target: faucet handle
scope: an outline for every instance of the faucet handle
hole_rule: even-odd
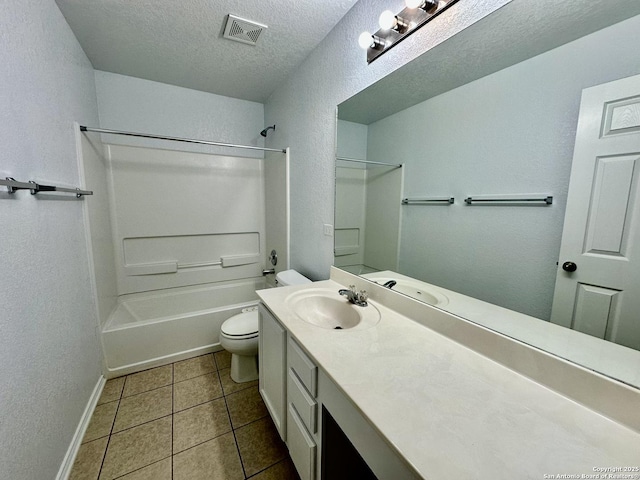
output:
[[[354,285],[349,285],[349,290],[354,291],[352,292],[356,292],[356,286]]]
[[[368,292],[367,294],[366,290],[360,290],[357,295],[358,299],[358,301],[363,303],[367,301],[368,297]]]

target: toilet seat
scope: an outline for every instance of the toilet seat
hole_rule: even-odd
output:
[[[259,324],[258,313],[257,311],[249,311],[232,316],[224,322],[221,327],[221,334],[226,337],[232,339],[249,339],[258,337]]]

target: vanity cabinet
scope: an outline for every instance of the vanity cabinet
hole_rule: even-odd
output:
[[[340,389],[313,360],[265,305],[259,304],[260,337],[259,342],[259,389],[268,410],[287,448],[301,480],[349,480],[356,478],[363,480],[414,480],[418,479],[406,462],[394,452]],[[324,430],[329,420],[333,423],[325,438]]]
[[[259,391],[282,439],[286,442],[286,423],[287,419],[286,402],[286,371],[287,331],[263,304],[259,304]]]

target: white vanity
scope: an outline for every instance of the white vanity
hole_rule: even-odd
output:
[[[258,291],[262,301],[260,308],[260,391],[302,479],[337,479],[336,464],[352,464],[358,473],[343,478],[411,479],[416,478],[541,479],[553,476],[596,475],[600,467],[640,468],[640,391],[471,323],[460,318],[334,268],[330,280],[299,286]],[[337,291],[351,284],[370,293],[369,306],[361,307],[349,304]],[[350,446],[335,448],[342,430],[354,448],[353,462],[333,461]],[[330,323],[336,317],[348,318],[345,325]]]

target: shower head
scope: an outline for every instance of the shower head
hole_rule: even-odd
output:
[[[269,126],[260,132],[260,135],[264,137],[268,137],[267,136],[268,131],[272,129],[275,131],[275,129],[276,125],[274,124],[273,126]]]

